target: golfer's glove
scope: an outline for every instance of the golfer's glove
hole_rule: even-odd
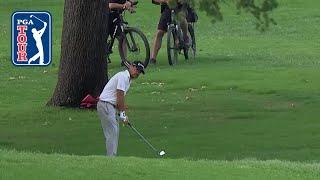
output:
[[[120,120],[124,122],[125,123],[129,122],[128,121],[128,117],[126,116],[125,111],[120,111],[119,116]]]

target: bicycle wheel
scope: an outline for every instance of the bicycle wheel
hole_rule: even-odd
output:
[[[176,32],[174,26],[170,26],[168,29],[167,34],[167,48],[168,60],[170,65],[176,65],[178,60],[178,53],[179,49],[176,45]]]
[[[125,35],[125,36],[121,38],[121,39],[119,43],[119,53],[122,61],[132,61],[139,60],[143,62],[146,68],[149,63],[150,55],[150,47],[148,41],[146,37],[139,29],[132,27],[127,27],[124,29]]]

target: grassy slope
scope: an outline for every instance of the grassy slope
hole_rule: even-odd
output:
[[[234,15],[234,11],[226,10],[225,21],[214,25],[208,24],[208,19],[203,13],[197,26],[199,50],[197,62],[183,62],[177,67],[168,67],[163,48],[159,56],[159,66],[148,68],[148,74],[134,83],[128,96],[128,102],[131,108],[129,115],[140,131],[157,146],[165,148],[170,158],[176,158],[230,160],[246,158],[310,161],[319,161],[320,154],[318,108],[320,104],[319,83],[319,28],[318,1],[309,0],[302,3],[297,0],[283,0],[274,15],[279,24],[264,34],[254,31],[251,17]],[[0,100],[0,148],[33,151],[63,153],[83,155],[104,154],[104,147],[101,129],[96,113],[92,112],[59,108],[43,107],[52,93],[56,80],[59,57],[63,5],[62,1],[46,3],[33,3],[29,0],[22,3],[18,1],[0,2],[0,87],[2,96]],[[45,68],[16,68],[10,64],[10,14],[17,9],[45,9],[50,11],[54,18],[53,64]],[[150,18],[144,14],[158,15],[158,9],[145,0],[141,2],[140,10],[136,15],[128,17],[131,24],[141,27],[151,41],[159,17]],[[119,154],[124,156],[152,157],[152,153],[128,130],[122,127]],[[110,74],[119,70],[118,64],[113,63],[110,68]]]
[[[320,168],[319,164],[301,163],[290,162],[275,160],[261,161],[253,160],[219,161],[201,160],[193,161],[182,159],[173,160],[171,159],[146,159],[131,157],[108,158],[96,156],[89,156],[85,157],[77,156],[61,155],[57,154],[53,155],[26,153],[18,153],[14,151],[0,151],[0,178],[8,180],[13,179],[40,179],[46,179],[50,180],[61,179],[125,179],[170,179],[174,180],[181,179],[213,179],[244,180],[257,179],[261,180],[278,179],[297,179],[301,180],[308,179],[320,179]]]

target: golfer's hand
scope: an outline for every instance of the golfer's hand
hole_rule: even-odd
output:
[[[129,122],[129,120],[125,113],[125,111],[121,111],[119,115],[120,120],[125,124],[128,124]]]
[[[127,116],[123,121],[123,122],[125,125],[129,124],[129,120]]]

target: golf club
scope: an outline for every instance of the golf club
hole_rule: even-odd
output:
[[[140,133],[139,132],[131,123],[128,123],[128,126],[142,139],[150,148],[158,154],[156,155],[160,155],[162,158],[165,154],[165,152],[166,151],[162,150],[159,152],[146,138]]]
[[[37,17],[33,15],[30,15],[30,18],[34,17],[35,18],[43,23],[44,23],[44,21]]]

